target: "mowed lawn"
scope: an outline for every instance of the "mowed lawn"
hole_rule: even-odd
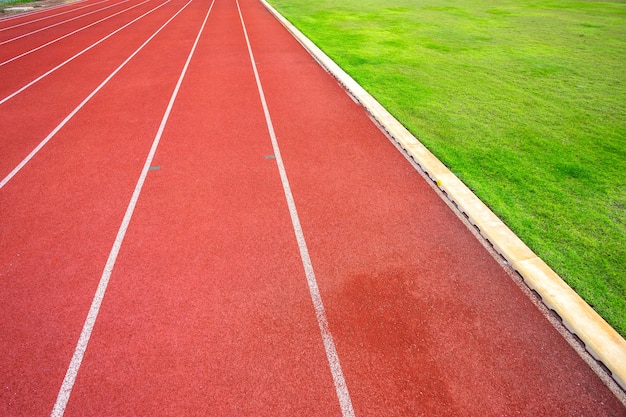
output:
[[[272,4],[384,105],[483,200],[487,205],[620,333],[626,336],[626,2],[521,0],[455,0],[270,0]]]

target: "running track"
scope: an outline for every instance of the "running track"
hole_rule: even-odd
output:
[[[89,0],[62,7],[0,20],[0,302],[0,416],[37,415],[385,416],[626,415],[624,407],[453,212],[342,89],[256,0]]]

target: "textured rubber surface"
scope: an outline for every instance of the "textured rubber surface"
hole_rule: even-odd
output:
[[[69,415],[341,415],[260,101],[234,0],[216,0],[176,99],[127,232],[65,413]],[[519,290],[503,270],[345,92],[259,3],[246,0],[240,2],[255,59],[332,333],[356,415],[625,415],[623,406]],[[47,415],[52,409],[109,253],[155,134],[210,2],[194,0],[117,74],[0,191],[0,353],[0,415]],[[1,106],[0,115],[14,118],[15,130],[1,130],[2,177],[148,37],[186,4],[174,0],[75,60],[72,78],[61,69]],[[53,66],[67,58],[66,52],[42,54],[40,63]],[[73,36],[73,43],[98,38],[86,30]],[[121,26],[130,18],[122,15],[107,22]],[[37,103],[49,103],[50,111],[36,113]],[[15,71],[0,66],[3,93],[5,76]]]

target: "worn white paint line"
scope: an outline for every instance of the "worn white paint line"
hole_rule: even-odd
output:
[[[0,42],[0,46],[35,34],[64,24],[81,18],[92,14],[97,13],[130,1],[131,0],[123,0],[118,3],[104,7],[100,9],[89,12],[66,20],[26,33],[4,41]]]
[[[136,50],[119,66],[95,89],[54,128],[52,132],[45,137],[6,177],[0,181],[0,190],[29,162],[78,112],[88,102],[135,56],[166,26],[170,23],[172,19],[188,5],[185,5],[161,27],[155,32]],[[167,1],[142,16],[142,17],[171,1],[172,0],[167,0]]]
[[[206,14],[180,75],[158,129],[140,175],[109,255],[98,286],[72,358],[57,397],[51,416],[59,417],[63,415],[68,402],[94,326],[114,267],[143,186],[156,152],[182,83],[202,33],[204,29],[215,0],[213,0]],[[194,0],[190,0],[161,28],[163,28],[189,5]]]
[[[3,62],[0,62],[0,67],[5,65],[18,59],[35,52],[46,47],[64,39],[75,34],[98,24],[135,8],[140,6],[146,3],[151,0],[145,0],[140,3],[134,5],[121,11],[115,13],[90,24],[82,27],[71,32],[25,52],[18,55]]]
[[[354,417],[354,410],[345,380],[334,341],[330,330],[321,296],[305,239],[301,226],[295,202],[288,179],[264,93],[241,10],[238,1],[236,2],[245,38],[252,67],[256,82],[272,145],[289,211],[301,258],[310,294],[316,315],[326,353],[343,417]]]
[[[11,26],[0,28],[0,32],[3,31],[30,24],[45,20],[65,14],[77,11],[85,8],[92,7],[98,4],[110,1],[111,0],[103,0],[98,2],[94,3],[74,9],[40,18],[31,20],[18,24]],[[0,21],[2,23],[11,19],[16,19],[22,17],[29,17],[42,12],[47,11],[54,9],[55,8],[45,8],[45,9],[32,13],[25,15],[20,15],[7,18]],[[58,7],[69,6],[70,4],[56,6]]]
[[[626,391],[626,341],[553,271],[535,254],[477,197],[380,104],[312,42],[264,0],[259,0],[309,52],[313,57],[349,91],[392,138],[397,141],[427,174],[447,195],[491,243],[494,247],[521,276],[528,285],[539,293],[545,303],[561,317],[565,326],[582,340],[589,352],[609,369],[614,379]]]

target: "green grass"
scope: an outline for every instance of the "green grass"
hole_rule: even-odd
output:
[[[525,0],[422,0],[271,0],[272,4],[370,92],[456,174],[540,256],[622,335],[626,334],[626,2]]]
[[[0,0],[0,8],[3,8],[21,4],[28,3],[29,3],[35,0]]]

